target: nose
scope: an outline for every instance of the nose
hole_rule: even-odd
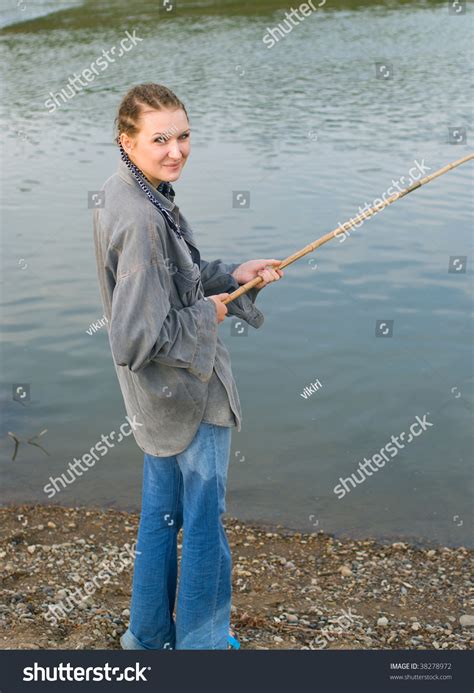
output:
[[[171,141],[169,146],[168,153],[169,158],[178,161],[182,159],[182,154],[178,143],[177,140],[173,140],[175,141]]]

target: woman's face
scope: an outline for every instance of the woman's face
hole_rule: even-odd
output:
[[[156,188],[162,181],[171,182],[176,181],[179,177],[190,152],[190,132],[189,123],[185,113],[182,109],[172,110],[150,110],[142,111],[138,125],[140,129],[137,135],[132,138],[124,133],[120,134],[120,140],[124,149],[134,164],[139,167]]]

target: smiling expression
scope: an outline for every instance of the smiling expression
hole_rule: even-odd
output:
[[[120,142],[131,160],[145,175],[155,188],[163,181],[172,182],[178,179],[189,155],[191,147],[189,122],[183,109],[166,109],[158,111],[150,109],[142,112],[136,127],[140,128],[138,133],[132,137],[124,133],[120,133]]]

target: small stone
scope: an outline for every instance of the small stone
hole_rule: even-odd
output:
[[[386,627],[388,624],[388,619],[384,616],[382,617],[380,617],[377,621],[377,625],[381,627]]]
[[[35,553],[36,547],[35,545],[30,545],[28,546],[27,547],[27,551],[31,554]]]
[[[129,617],[130,615],[130,610],[127,608],[125,608],[121,613],[122,616]]]
[[[50,521],[48,521],[47,526],[49,528],[53,529],[57,527],[57,526],[54,522]]]
[[[294,614],[287,614],[286,618],[287,622],[292,623],[297,623],[298,621],[298,616],[297,616]]]
[[[353,574],[351,568],[348,566],[344,565],[340,567],[339,571],[343,577],[348,577],[352,575]]]
[[[470,615],[466,614],[460,617],[459,621],[461,626],[464,627],[470,627],[474,626],[474,615]]]
[[[273,640],[278,643],[282,643],[283,642],[283,638],[279,636],[275,636],[274,635]]]
[[[415,621],[416,622],[413,622],[411,626],[412,630],[416,631],[420,630],[421,626],[419,622]]]

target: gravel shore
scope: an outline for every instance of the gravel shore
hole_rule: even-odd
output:
[[[277,527],[263,527],[225,517],[225,523],[233,558],[233,625],[244,649],[410,649],[469,650],[473,644],[472,569],[474,551],[463,548],[420,548],[400,542],[388,544],[371,540],[340,540],[323,533],[302,534]],[[136,514],[114,510],[27,505],[0,508],[0,649],[120,649],[119,637],[128,625],[134,548],[140,517]],[[50,611],[51,605],[63,605],[63,610]],[[76,593],[76,601],[67,598]]]

